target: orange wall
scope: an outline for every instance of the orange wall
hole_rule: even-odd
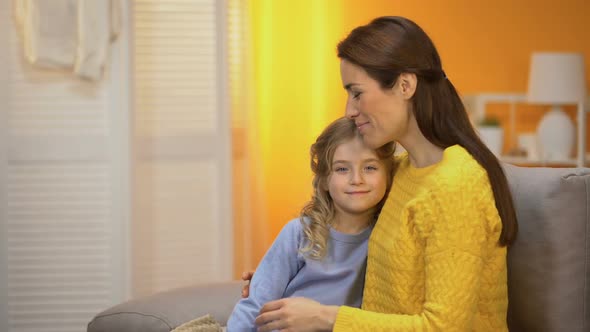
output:
[[[590,1],[582,0],[557,1],[539,0],[514,1],[502,0],[494,1],[422,0],[404,1],[382,0],[303,0],[293,1],[251,0],[256,84],[261,142],[264,162],[260,169],[265,178],[265,194],[268,238],[252,240],[266,243],[261,248],[267,247],[286,221],[295,216],[310,194],[310,180],[308,148],[321,129],[331,120],[343,113],[345,96],[340,84],[338,61],[335,54],[336,43],[355,27],[381,15],[402,15],[416,21],[432,38],[441,54],[445,71],[461,93],[492,92],[526,92],[529,56],[534,51],[571,51],[582,52],[586,55],[587,77],[590,77]],[[256,262],[265,252],[261,249],[254,254]],[[539,116],[527,117],[518,118],[524,121]]]
[[[457,88],[463,93],[484,92],[524,92],[526,88],[529,58],[532,51],[570,51],[581,52],[586,55],[587,77],[590,77],[590,1],[582,0],[568,0],[562,1],[536,0],[514,1],[503,0],[491,1],[460,1],[456,0],[442,1],[400,1],[376,0],[358,1],[346,0],[344,7],[346,8],[344,21],[348,28],[365,23],[373,17],[383,15],[399,15],[409,17],[420,25],[431,37],[440,52],[445,70]]]

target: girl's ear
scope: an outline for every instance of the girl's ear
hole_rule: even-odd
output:
[[[416,90],[417,84],[418,84],[416,75],[413,73],[403,73],[399,75],[398,84],[401,94],[406,101],[412,98]]]

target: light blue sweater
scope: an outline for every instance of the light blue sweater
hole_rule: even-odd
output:
[[[307,242],[300,219],[295,219],[286,224],[260,263],[251,281],[249,298],[239,300],[228,321],[227,327],[229,332],[250,331],[255,331],[256,327],[254,322],[262,306],[270,301],[288,297],[306,297],[327,305],[344,305],[357,307],[361,305],[367,254],[367,246],[372,226],[355,235],[345,234],[331,229],[326,256],[321,260],[314,260],[299,252]]]

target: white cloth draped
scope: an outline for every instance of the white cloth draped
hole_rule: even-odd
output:
[[[45,68],[59,68],[71,70],[78,76],[82,78],[96,81],[102,77],[103,69],[108,59],[108,52],[110,44],[117,36],[121,27],[121,4],[119,0],[14,0],[14,13],[16,25],[23,44],[24,57],[33,65]]]

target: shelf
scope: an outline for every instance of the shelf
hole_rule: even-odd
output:
[[[519,93],[476,93],[478,94],[466,95],[463,98],[466,109],[470,110],[472,118],[476,123],[484,117],[487,104],[494,103],[506,103],[510,106],[509,113],[509,130],[514,140],[516,136],[516,104],[526,103],[526,95]],[[589,163],[588,155],[587,153],[584,161],[575,158],[571,158],[561,161],[532,160],[525,157],[519,157],[501,156],[500,159],[505,162],[513,164],[531,166],[566,167],[583,167]],[[586,114],[590,109],[590,94],[586,102],[580,102],[577,106],[577,126],[576,130],[577,138],[577,154],[580,155],[586,153]]]
[[[553,160],[549,161],[538,159],[533,159],[525,157],[505,156],[500,156],[500,161],[516,165],[538,166],[545,167],[577,167],[577,159],[573,158],[569,158],[565,160]],[[586,163],[590,163],[590,155],[586,154]]]

